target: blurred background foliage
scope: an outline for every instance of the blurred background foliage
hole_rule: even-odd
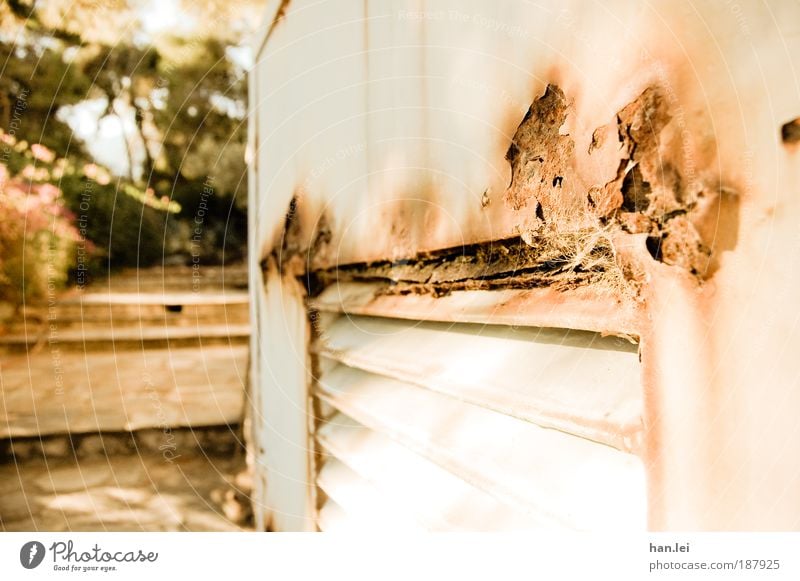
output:
[[[243,260],[246,250],[246,73],[250,58],[247,42],[260,18],[265,0],[1,0],[0,5],[0,233],[0,298],[16,302],[44,297],[46,286],[75,279],[80,270],[91,279],[112,269],[162,264],[216,263]],[[202,214],[199,236],[196,218]]]

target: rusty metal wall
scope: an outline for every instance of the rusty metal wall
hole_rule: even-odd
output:
[[[251,201],[251,267],[260,271],[267,256],[295,256],[287,277],[306,269],[416,256],[420,252],[518,236],[526,240],[597,223],[616,227],[615,249],[635,266],[645,386],[651,529],[795,529],[800,528],[800,451],[794,411],[800,406],[797,315],[800,275],[792,265],[800,243],[800,148],[782,137],[781,126],[800,116],[800,6],[787,0],[766,6],[710,2],[673,2],[652,6],[629,0],[606,2],[483,2],[433,1],[301,2],[274,2],[258,47],[251,112],[255,115],[253,153],[254,197]],[[654,204],[642,211],[626,192],[644,180]],[[269,409],[256,430],[269,430]],[[259,333],[293,333],[272,325]],[[259,374],[271,363],[263,350]]]

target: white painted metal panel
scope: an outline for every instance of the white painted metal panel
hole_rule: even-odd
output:
[[[263,512],[265,525],[272,530],[283,531],[315,530],[314,490],[311,464],[312,444],[309,433],[309,355],[308,351],[309,327],[302,290],[296,282],[290,279],[282,279],[274,265],[270,265],[259,304],[259,333],[256,355],[259,361],[259,375],[256,387],[259,407],[253,411],[257,448],[254,459],[257,474],[264,479],[263,497],[255,499],[256,511]]]
[[[406,383],[351,368],[342,367],[322,378],[320,395],[344,413],[368,427],[392,438],[495,497],[541,519],[549,519],[578,529],[593,530],[644,530],[646,507],[643,468],[638,458],[609,447],[482,408]]]
[[[318,199],[329,197],[347,201],[347,211],[331,217],[337,228],[345,228],[366,201],[367,150],[366,143],[366,41],[363,2],[322,2],[311,3],[289,2],[283,19],[274,26],[266,43],[256,57],[257,100],[250,107],[258,112],[256,153],[259,181],[257,240],[253,250],[255,263],[282,240],[284,219],[293,196],[303,197],[313,191]],[[307,226],[312,229],[316,226],[318,216],[312,216]]]
[[[625,340],[581,331],[546,328],[518,328],[506,326],[426,322],[344,315],[327,325],[320,325],[319,352],[349,366],[420,385],[465,401],[545,426],[555,428],[629,451],[636,450],[642,432],[642,400],[640,369],[636,347]]]

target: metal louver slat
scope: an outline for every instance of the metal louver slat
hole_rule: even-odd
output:
[[[365,521],[350,515],[344,510],[333,500],[327,499],[318,512],[317,523],[320,530],[327,532],[338,532],[353,533],[362,532],[366,530],[374,530],[374,526],[380,526],[381,522],[375,522]]]
[[[392,294],[392,284],[385,282],[339,282],[330,285],[312,301],[312,306],[320,312],[343,313],[415,320],[545,327],[563,327],[618,335],[637,336],[641,314],[638,303],[606,293],[599,293],[588,288],[580,288],[564,291],[548,288],[481,290],[455,290],[444,296],[429,294]]]
[[[429,530],[441,531],[446,530],[476,531],[487,530],[523,530],[542,529],[544,525],[531,517],[506,505],[389,438],[360,424],[349,417],[339,414],[324,425],[318,434],[318,440],[328,458],[320,476],[326,473],[329,463],[335,466],[345,464],[352,469],[352,478],[362,478],[372,483],[384,496],[385,502],[409,515]],[[320,486],[327,492],[330,484]]]
[[[319,395],[339,410],[370,428],[388,436],[498,499],[538,518],[552,520],[574,528],[586,530],[643,530],[645,523],[644,473],[638,458],[615,449],[555,430],[549,429],[401,381],[339,365],[320,379]]]
[[[425,529],[406,513],[400,510],[397,504],[391,502],[374,486],[368,481],[362,478],[341,462],[334,458],[329,458],[317,476],[317,482],[319,486],[337,505],[343,509],[350,519],[355,518],[364,522],[370,522],[372,528],[376,527],[384,530],[389,529],[396,531],[417,531]]]
[[[456,324],[420,322],[361,316],[339,316],[320,325],[320,338],[316,348],[319,353],[349,366],[415,384],[484,407],[547,427],[551,427],[627,451],[636,451],[642,435],[642,400],[639,364],[636,346],[623,339],[581,331],[547,328],[518,328],[498,325]]]

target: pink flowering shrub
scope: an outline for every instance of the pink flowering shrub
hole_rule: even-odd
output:
[[[56,156],[54,152],[45,146],[37,143],[30,146],[32,156],[36,159],[45,163],[51,164],[54,161]]]
[[[0,299],[18,305],[46,300],[51,292],[58,290],[66,281],[69,269],[72,265],[74,245],[80,239],[71,214],[64,208],[61,189],[50,183],[39,183],[18,177],[11,177],[6,166],[0,163]]]

